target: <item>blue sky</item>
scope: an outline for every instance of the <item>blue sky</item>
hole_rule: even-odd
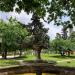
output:
[[[1,12],[0,10],[0,19],[6,20],[5,21],[11,17],[11,16],[15,18],[19,21],[25,24],[29,23],[31,20],[30,20],[32,16],[32,14],[27,15],[26,13],[22,11],[20,14],[13,12],[8,12],[10,13]],[[41,20],[46,28],[49,28],[48,34],[52,40],[53,39],[54,39],[56,35],[56,33],[61,33],[62,32],[61,29],[62,31],[62,26],[58,26],[54,25],[54,22],[52,22],[49,24],[48,24],[42,20]],[[63,16],[63,21],[66,20],[68,20],[68,18],[64,18]]]

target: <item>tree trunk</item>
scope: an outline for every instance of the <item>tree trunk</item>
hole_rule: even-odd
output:
[[[16,55],[16,49],[14,52],[14,59]]]
[[[36,60],[38,62],[42,61],[41,60],[41,53],[42,47],[39,45],[33,45],[33,50],[35,50]]]
[[[2,59],[4,59],[4,52],[2,52]]]
[[[7,57],[7,50],[5,50],[5,54],[4,59],[8,58]]]
[[[38,66],[36,70],[36,75],[42,75],[42,72],[40,68]]]
[[[71,52],[69,50],[68,53],[68,57],[69,57]]]
[[[36,58],[37,60],[41,60],[41,50],[36,50]]]
[[[22,50],[19,50],[20,52],[19,56],[21,57],[22,55]]]
[[[41,51],[42,47],[39,45],[33,45],[33,50],[35,50],[36,54],[35,52],[36,56],[36,60],[41,60]]]
[[[7,50],[6,50],[2,52],[2,58],[5,59],[7,58]]]

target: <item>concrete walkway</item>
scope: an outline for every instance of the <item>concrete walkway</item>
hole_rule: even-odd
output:
[[[14,56],[7,56],[7,58],[15,58],[20,56],[18,55],[14,55],[16,56],[12,55]],[[1,59],[3,57],[1,56],[0,56]]]

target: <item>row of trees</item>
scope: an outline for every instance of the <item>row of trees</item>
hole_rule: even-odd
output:
[[[1,48],[0,46],[1,50],[2,51],[0,51],[2,55],[2,58],[6,59],[7,57],[7,52],[14,51],[15,53],[17,49],[18,50],[20,51],[20,57],[22,55],[22,51],[27,48],[30,48],[36,51],[36,55],[38,60],[41,59],[40,52],[41,54],[41,50],[45,48],[45,49],[48,48],[49,48],[49,36],[47,35],[48,29],[44,28],[44,26],[40,21],[40,20],[39,16],[34,13],[31,20],[32,20],[32,23],[30,23],[27,25],[22,24],[16,20],[11,18],[10,18],[8,22],[6,24],[4,21],[0,20],[0,38],[3,40],[0,40],[1,42]]]
[[[0,38],[1,42],[1,43],[0,47],[1,45],[0,49],[2,49],[0,51],[2,55],[2,58],[6,58],[8,50],[10,52],[11,51],[20,50],[21,51],[23,49],[22,44],[23,40],[25,39],[28,34],[27,30],[25,29],[27,28],[23,28],[20,24],[21,23],[19,23],[15,20],[14,20],[11,18],[10,18],[8,23],[3,22],[5,21],[0,20],[0,36],[1,40]],[[21,52],[20,51],[20,53],[21,53]]]
[[[75,26],[75,1],[73,0],[0,0],[0,10],[2,11],[9,12],[14,10],[14,9],[19,13],[23,10],[29,14],[30,13],[35,13],[41,17],[43,20],[47,13],[48,13],[47,21],[48,23],[52,21],[56,22],[54,23],[58,25],[63,25],[63,29],[64,27],[63,31],[64,35],[63,33],[64,36],[62,37],[66,39],[64,40],[62,38],[59,42],[63,41],[61,42],[64,43],[68,43],[66,42],[71,43],[67,45],[69,46],[70,44],[71,46],[72,41],[73,40],[68,38],[67,40],[66,37],[66,29],[68,28],[72,29],[73,27],[74,24]],[[42,45],[36,44],[37,42],[38,44],[39,42],[38,42],[37,41],[37,40],[39,41],[39,40],[40,39],[43,37],[47,38],[49,37],[47,36],[41,35],[42,34],[44,34],[48,32],[44,30],[46,29],[41,28],[44,27],[41,25],[43,27],[40,27],[40,24],[39,26],[35,25],[37,23],[38,24],[35,20],[35,23],[33,20],[33,26],[31,27],[33,32],[30,33],[35,37],[32,38],[34,38],[33,40],[35,41],[36,40],[36,42],[32,42],[32,45],[35,47],[34,45],[33,45],[34,43],[37,47],[38,45],[37,50],[39,46],[40,50],[41,49],[40,46],[44,47]],[[62,21],[62,17],[65,16],[70,18],[69,21],[63,22]],[[43,31],[37,32],[38,31],[41,30]],[[38,39],[37,37],[39,37],[41,38]],[[41,37],[40,37],[39,35],[43,36]],[[42,33],[40,32],[45,31]],[[62,45],[63,46],[65,44],[62,44]],[[40,54],[39,50],[38,53]],[[36,31],[37,34],[35,34]],[[57,40],[59,39],[54,39]],[[41,43],[42,42],[44,41],[41,41]],[[72,40],[70,41],[68,40]],[[35,48],[33,48],[35,49],[37,48]],[[37,31],[36,30],[37,28]],[[42,39],[43,40],[45,39]],[[75,44],[72,45],[74,47],[73,45]]]
[[[29,32],[31,33],[32,37],[32,46],[33,50],[37,51],[36,52],[37,60],[40,60],[41,58],[40,53],[41,55],[41,50],[44,49],[48,49],[49,47],[49,36],[47,35],[48,29],[43,27],[45,26],[41,23],[43,22],[40,22],[40,20],[39,16],[36,15],[36,13],[34,13],[31,20],[32,20],[32,23],[29,24]]]
[[[63,39],[63,38],[58,32],[56,37],[52,42],[51,40],[51,45],[54,50],[56,50],[56,52],[58,52],[62,55],[66,54],[65,53],[66,51],[69,57],[72,51],[73,52],[75,49],[75,31],[74,31],[66,38],[68,39]],[[62,52],[63,52],[63,53],[62,54]]]
[[[14,19],[11,18],[10,17],[9,22],[5,23],[4,21],[0,20],[0,39],[1,45],[0,43],[1,49],[1,51],[0,51],[2,55],[2,58],[6,59],[7,55],[7,52],[14,51],[15,53],[17,49],[18,50],[20,51],[20,57],[22,54],[22,50],[24,50],[26,48],[30,48],[36,51],[36,55],[38,60],[42,58],[41,57],[40,54],[42,49],[48,49],[51,45],[51,48],[55,49],[53,50],[58,50],[56,51],[61,53],[62,56],[62,53],[60,52],[64,51],[65,52],[67,50],[74,50],[75,48],[75,34],[74,30],[69,36],[68,35],[66,39],[62,37],[66,36],[64,35],[61,36],[58,32],[56,36],[56,37],[53,41],[52,40],[50,45],[49,40],[49,36],[47,35],[48,29],[44,28],[43,24],[40,22],[40,20],[39,16],[38,16],[34,13],[31,20],[32,20],[32,23],[30,23],[27,25],[22,24]],[[70,55],[69,53],[68,56]]]

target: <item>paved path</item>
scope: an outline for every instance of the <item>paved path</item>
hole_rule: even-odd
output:
[[[20,56],[18,55],[13,56],[15,55],[11,56],[7,56],[7,58],[14,58],[15,56],[15,58]],[[1,59],[3,57],[1,56],[0,56]]]

